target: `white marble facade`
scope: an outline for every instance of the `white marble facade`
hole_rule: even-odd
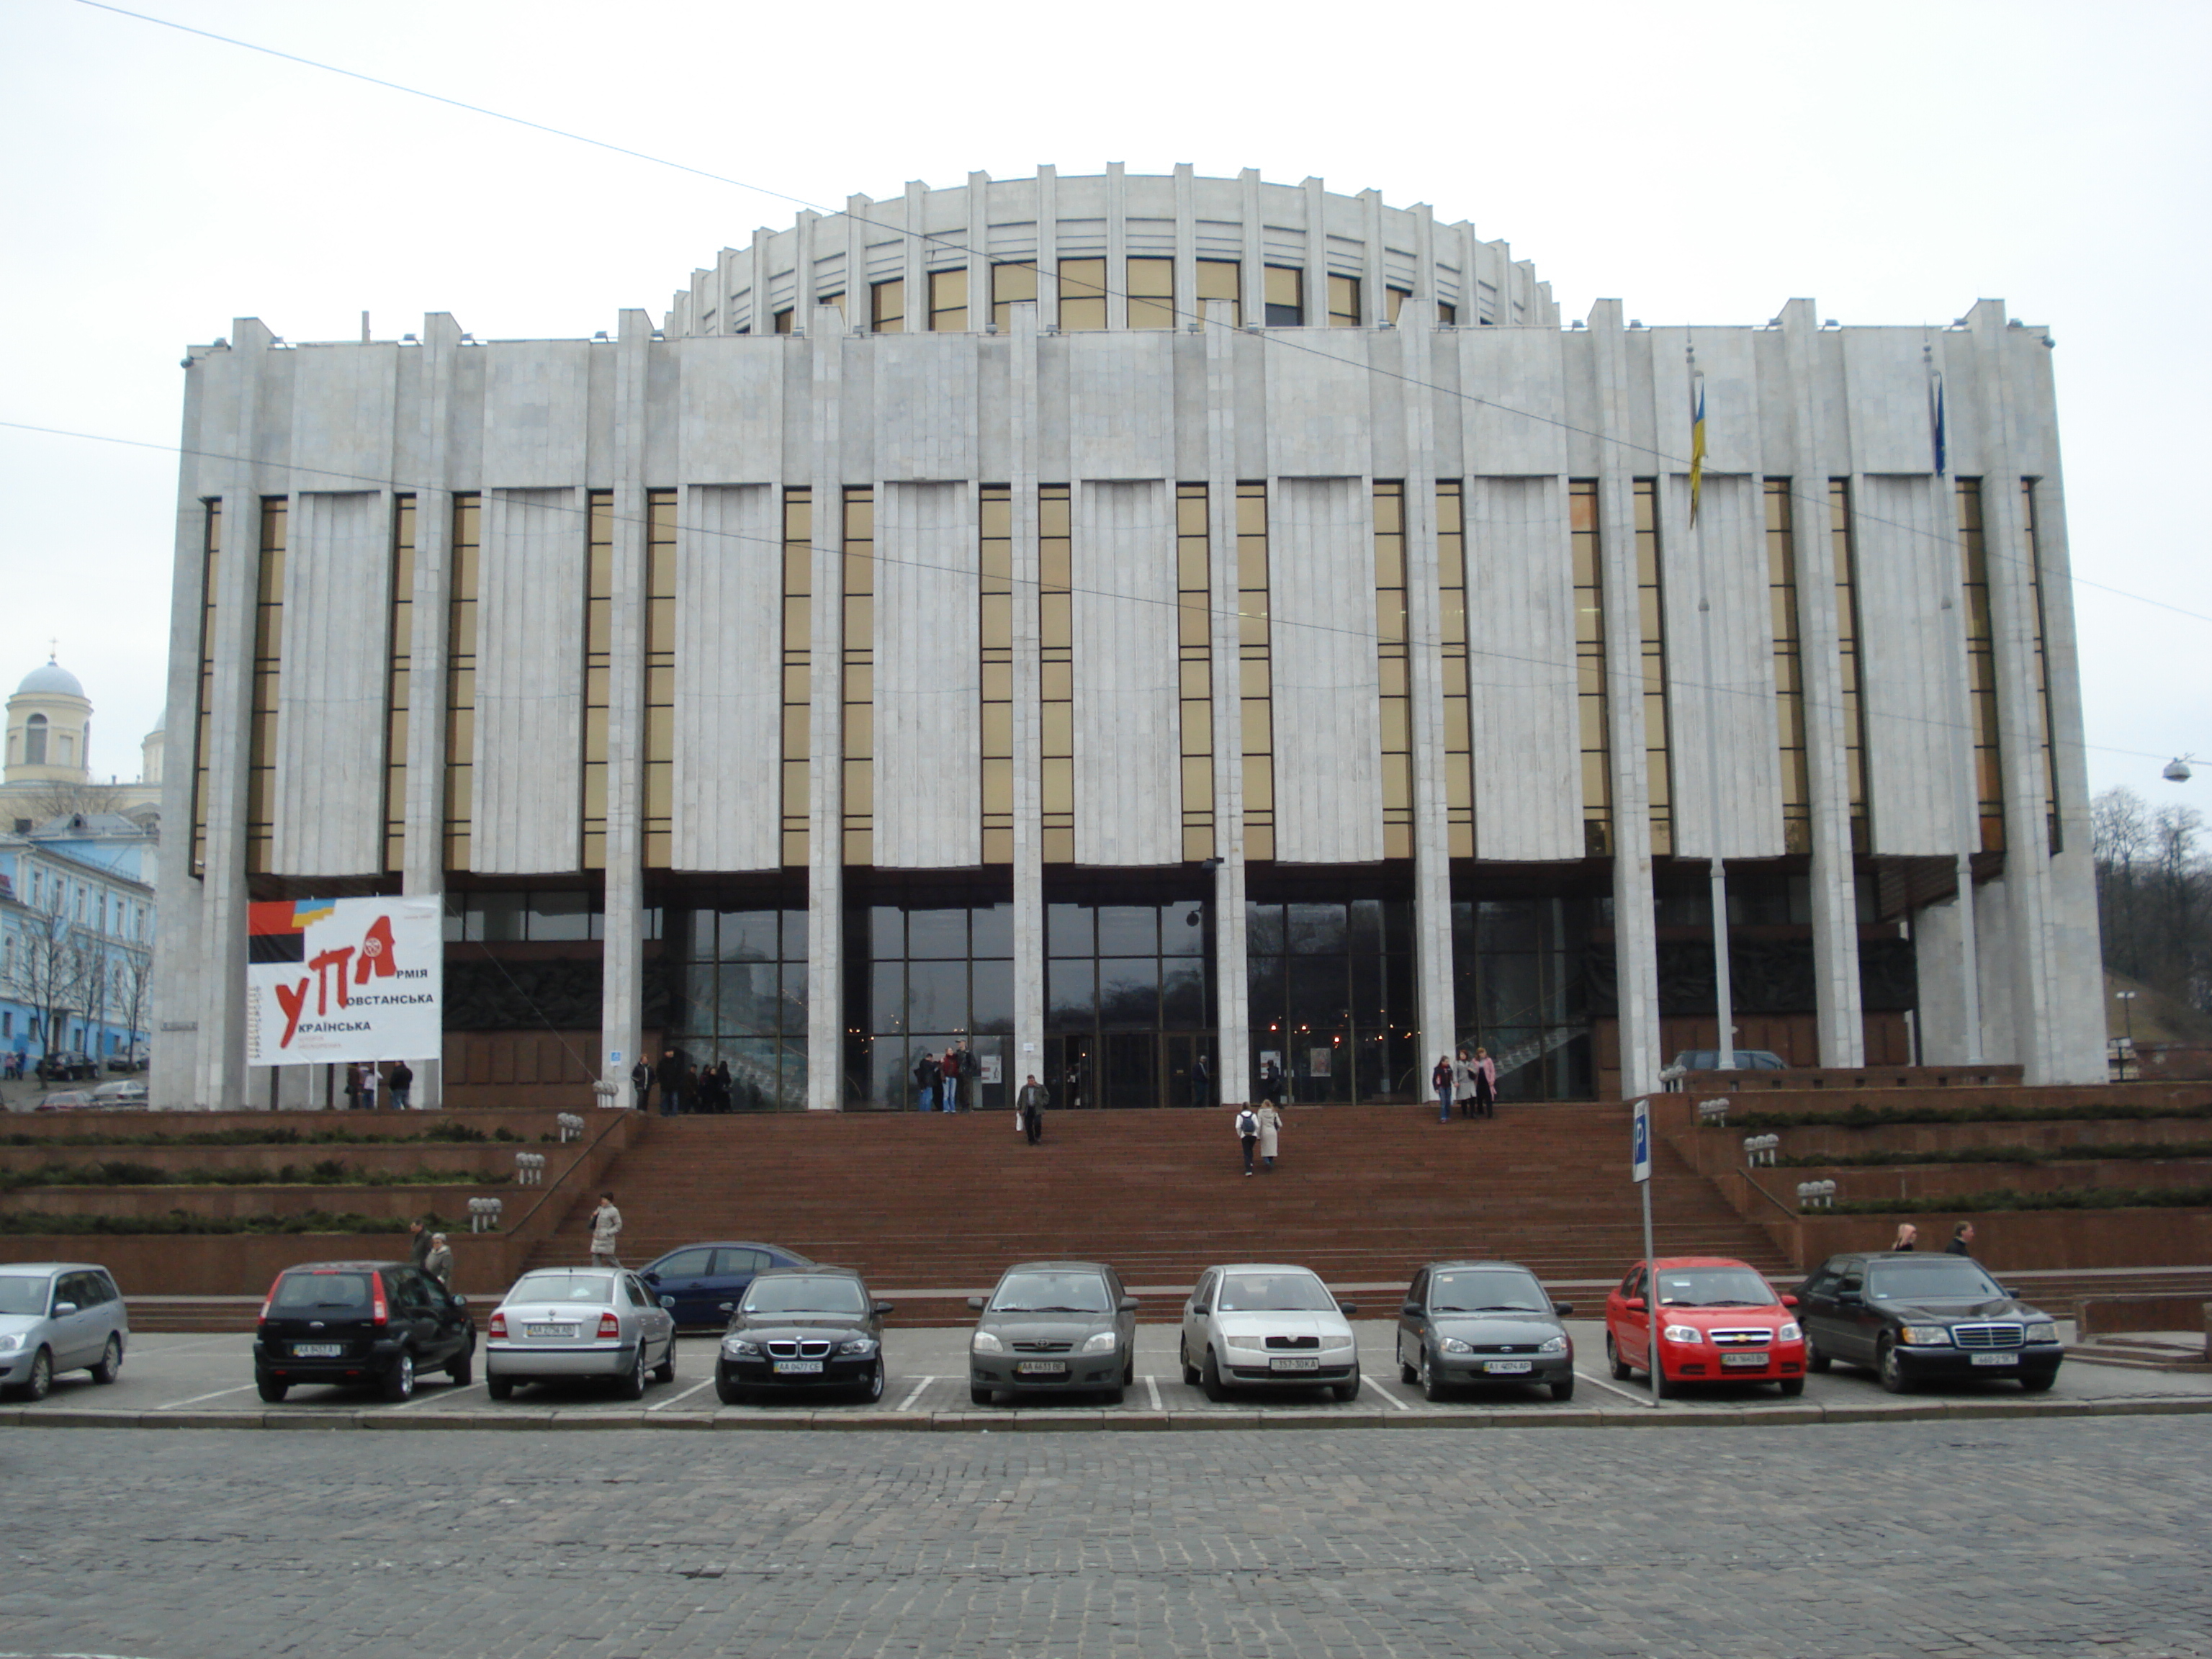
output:
[[[878,866],[935,871],[980,865],[977,501],[982,486],[1013,487],[1016,573],[1035,573],[1039,484],[1072,489],[1078,864],[1142,868],[1182,864],[1175,597],[1175,486],[1204,483],[1214,501],[1216,589],[1235,564],[1225,531],[1239,482],[1269,493],[1277,857],[1304,866],[1370,866],[1384,857],[1371,505],[1376,480],[1404,483],[1412,569],[1435,580],[1434,486],[1462,489],[1472,680],[1474,864],[1571,865],[1585,858],[1567,501],[1573,480],[1598,480],[1616,816],[1649,793],[1632,568],[1630,482],[1657,479],[1678,854],[1761,860],[1784,852],[1763,489],[1782,477],[1795,497],[1823,1061],[1861,1060],[1828,485],[1850,492],[1872,858],[1948,859],[1960,851],[1964,653],[1952,484],[1984,479],[2010,848],[1964,930],[1952,904],[1917,921],[1927,1059],[2019,1059],[2038,1081],[2102,1077],[2087,798],[2049,342],[1985,301],[1953,327],[1822,327],[1809,301],[1742,328],[1644,329],[1609,300],[1571,325],[1508,246],[1366,192],[1112,170],[1097,178],[971,179],[759,234],[695,272],[659,326],[629,310],[611,339],[474,343],[442,314],[406,342],[284,345],[252,319],[191,355],[177,543],[164,818],[207,821],[205,873],[164,860],[158,1091],[212,1108],[245,1097],[236,963],[244,927],[252,586],[245,558],[218,562],[205,754],[198,753],[206,502],[222,502],[229,550],[246,548],[259,499],[290,495],[295,528],[271,805],[276,877],[380,880],[386,758],[409,760],[404,876],[412,892],[443,884],[443,725],[452,495],[481,496],[472,781],[471,874],[575,876],[581,860],[586,490],[613,490],[617,522],[641,523],[647,489],[678,491],[671,868],[731,873],[781,867],[782,490],[816,492],[810,820],[816,898],[834,902],[843,805],[834,491],[872,488],[877,543],[872,813]],[[1623,1088],[1650,1088],[1660,1065],[1648,841],[1616,825]],[[1176,325],[1135,331],[1116,276],[1103,330],[1062,327],[1056,274],[1065,260],[1171,261]],[[386,757],[390,527],[398,495],[418,502],[411,725],[405,757]],[[1413,674],[1414,846],[1425,902],[1444,892],[1437,675]],[[642,599],[617,586],[607,752],[617,772],[644,762]],[[1035,610],[1016,623],[1017,883],[1038,879]],[[638,915],[646,792],[629,775],[608,786],[608,929]],[[2062,852],[2045,838],[2023,480],[2033,492]],[[1245,890],[1233,716],[1215,721],[1217,893]],[[608,951],[607,1052],[638,1051],[638,952]],[[1710,449],[1698,526],[1686,521],[1692,377],[1705,382]],[[1264,326],[1267,267],[1300,272],[1308,326]],[[966,272],[968,327],[927,331],[931,272]],[[1033,262],[1038,298],[992,326],[991,266]],[[1196,301],[1202,261],[1231,262],[1243,325]],[[1018,979],[1034,988],[1041,906],[1018,891]],[[871,331],[866,288],[901,282],[906,333]],[[1210,630],[1216,698],[1238,682],[1235,619]],[[840,931],[817,920],[817,1000],[839,983]],[[1358,279],[1355,316],[1328,327],[1329,276]],[[1242,1044],[1223,1042],[1222,1097],[1246,1091]],[[1418,659],[1439,612],[1427,592],[1409,606]],[[814,1105],[835,1106],[838,1066],[817,1063]],[[1932,421],[1937,381],[1947,390],[1942,477]],[[1221,1025],[1241,1026],[1239,982],[1224,990]],[[1448,994],[1423,994],[1425,1024],[1449,1018]],[[617,582],[643,579],[625,530]],[[836,1040],[835,1006],[814,1010],[817,1041]],[[1449,951],[1449,927],[1423,927],[1424,949]]]

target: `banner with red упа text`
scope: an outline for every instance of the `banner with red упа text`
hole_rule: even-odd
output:
[[[246,1032],[248,1065],[273,1066],[433,1058],[442,1053],[442,923],[440,901],[389,898],[347,898],[253,903],[249,906]]]

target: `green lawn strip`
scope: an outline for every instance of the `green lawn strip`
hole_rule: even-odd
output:
[[[448,1121],[408,1133],[357,1133],[342,1129],[307,1131],[287,1127],[247,1127],[215,1131],[120,1134],[36,1135],[17,1133],[0,1136],[0,1146],[83,1148],[140,1146],[390,1146],[483,1143],[531,1144],[529,1139],[501,1125],[489,1133],[469,1125]],[[536,1137],[538,1142],[555,1142],[558,1137],[549,1133]]]
[[[2212,1140],[2181,1142],[2122,1142],[2054,1147],[2003,1146],[1924,1150],[1881,1150],[1862,1152],[1826,1154],[1814,1152],[1780,1155],[1776,1159],[1777,1167],[1826,1167],[1842,1168],[1905,1166],[1947,1164],[2045,1164],[2105,1160],[2156,1160],[2212,1157]]]
[[[198,1235],[404,1234],[412,1218],[372,1217],[357,1213],[313,1210],[289,1214],[234,1218],[209,1218],[173,1212],[163,1217],[114,1217],[10,1212],[0,1212],[0,1236],[85,1236],[124,1237]],[[462,1224],[430,1212],[422,1218],[431,1231],[459,1230]]]
[[[1841,1109],[1796,1112],[1753,1111],[1734,1114],[1723,1127],[1730,1132],[1822,1127],[1869,1130],[1889,1127],[2002,1122],[2082,1122],[2212,1119],[2212,1100],[2196,1105],[2090,1104],[2073,1106],[2012,1106],[1994,1104],[1946,1109],[1929,1106],[1876,1110],[1861,1104]]]
[[[287,1164],[274,1170],[252,1167],[168,1170],[157,1165],[123,1161],[49,1165],[31,1170],[0,1170],[0,1193],[34,1188],[171,1186],[207,1187],[297,1186],[341,1186],[385,1187],[504,1184],[513,1181],[512,1173],[462,1170],[406,1171],[362,1170],[333,1158],[303,1166]]]
[[[1879,1215],[2144,1208],[2212,1208],[2212,1185],[2166,1189],[2106,1188],[2027,1194],[2005,1188],[1952,1196],[1836,1202],[1830,1210],[1804,1212],[1811,1218],[1827,1214]]]

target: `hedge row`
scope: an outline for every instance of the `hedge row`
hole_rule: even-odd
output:
[[[1868,1215],[1959,1213],[2014,1211],[2092,1210],[2136,1208],[2212,1208],[2212,1186],[2163,1189],[2098,1188],[2025,1194],[2008,1188],[1954,1196],[1834,1203],[1832,1211],[1808,1212],[1812,1215],[1832,1213]]]
[[[223,1218],[189,1215],[179,1211],[164,1217],[122,1217],[43,1214],[16,1212],[0,1212],[0,1236],[43,1235],[78,1236],[365,1234],[404,1234],[411,1218],[377,1217],[313,1210],[287,1215]],[[432,1213],[422,1218],[431,1231],[453,1231],[460,1225]]]
[[[2118,1121],[2212,1119],[2212,1100],[2191,1105],[2092,1104],[2072,1106],[2014,1106],[1992,1104],[1948,1110],[1929,1107],[1875,1109],[1860,1103],[1845,1109],[1784,1112],[1752,1110],[1732,1114],[1724,1128],[1730,1131],[1821,1127],[1871,1129],[1896,1126],[1918,1126],[1987,1122]]]
[[[0,1134],[0,1146],[33,1147],[320,1146],[375,1146],[495,1143],[529,1144],[526,1138],[501,1125],[489,1133],[465,1123],[446,1120],[414,1133],[391,1134],[353,1132],[343,1129],[306,1131],[288,1127],[254,1127],[172,1133],[53,1135]],[[540,1134],[539,1142],[556,1141],[555,1134]]]
[[[1869,1167],[1949,1164],[2041,1164],[2104,1160],[2150,1160],[2212,1157],[2212,1141],[2128,1142],[2053,1147],[2006,1146],[1920,1151],[1886,1150],[1841,1154],[1803,1153],[1777,1156],[1777,1167]]]
[[[450,1185],[495,1185],[512,1182],[512,1174],[470,1170],[410,1171],[362,1170],[337,1159],[325,1159],[304,1167],[287,1164],[276,1170],[258,1168],[167,1170],[155,1165],[120,1161],[105,1161],[78,1165],[57,1164],[30,1170],[0,1170],[0,1193],[37,1188],[182,1186],[200,1187],[246,1187],[272,1185],[392,1187]]]

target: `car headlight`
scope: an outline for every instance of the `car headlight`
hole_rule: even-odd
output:
[[[1555,1336],[1542,1343],[1537,1351],[1543,1354],[1556,1354],[1568,1352],[1570,1345],[1567,1338],[1563,1334]]]
[[[1920,1346],[1950,1346],[1952,1338],[1948,1328],[1938,1325],[1905,1325],[1900,1329],[1900,1340],[1906,1345]]]
[[[1001,1353],[1005,1352],[1005,1345],[998,1336],[988,1331],[978,1330],[974,1334],[971,1342],[971,1352],[977,1353]]]
[[[1703,1333],[1697,1328],[1686,1325],[1675,1324],[1664,1327],[1662,1333],[1664,1340],[1685,1345],[1701,1345],[1705,1340]]]
[[[758,1358],[762,1353],[758,1343],[740,1338],[728,1338],[721,1344],[723,1355],[735,1358]]]
[[[837,1352],[842,1356],[862,1358],[873,1354],[878,1345],[874,1338],[863,1336],[848,1340],[839,1346]]]
[[[11,1352],[21,1347],[23,1338],[23,1333],[16,1333],[0,1335],[0,1352]]]
[[[2032,1344],[2056,1343],[2058,1340],[2055,1322],[2042,1322],[2027,1324],[2024,1332],[2024,1341]]]
[[[1079,1352],[1085,1354],[1110,1353],[1115,1351],[1117,1345],[1117,1334],[1110,1329],[1093,1334],[1084,1342]]]
[[[1330,1353],[1348,1353],[1355,1348],[1356,1343],[1352,1337],[1322,1337],[1321,1343],[1322,1352]]]
[[[1777,1330],[1776,1341],[1784,1343],[1802,1340],[1802,1332],[1800,1324],[1795,1321],[1785,1321]]]
[[[1456,1338],[1444,1337],[1438,1341],[1438,1352],[1450,1355],[1466,1355],[1474,1352],[1471,1345]]]
[[[1258,1353],[1265,1352],[1264,1340],[1258,1337],[1239,1337],[1231,1335],[1223,1339],[1224,1347],[1230,1351]]]

